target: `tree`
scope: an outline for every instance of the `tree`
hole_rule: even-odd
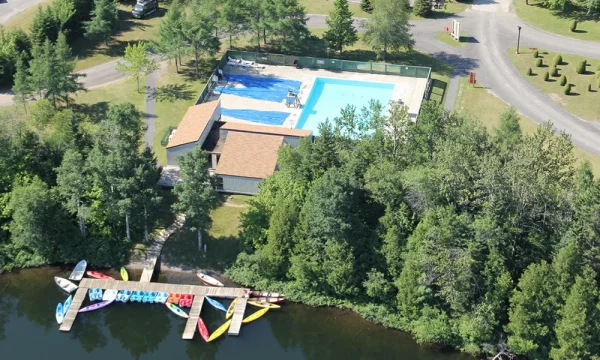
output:
[[[282,36],[284,49],[288,49],[288,43],[295,44],[301,39],[305,38],[309,34],[306,24],[306,16],[304,7],[299,4],[298,0],[274,0],[274,7],[275,11],[272,14],[271,23],[269,24],[273,31]]]
[[[382,51],[383,55],[383,61],[385,61],[388,51],[396,51],[403,47],[409,49],[413,47],[414,42],[409,30],[409,6],[407,0],[392,1],[380,0],[372,0],[374,8],[372,17],[366,24],[365,41],[374,49]]]
[[[373,7],[370,0],[361,0],[360,6],[362,10],[368,13],[372,13],[373,9]]]
[[[498,142],[502,150],[506,153],[513,150],[521,141],[522,133],[519,122],[519,116],[514,107],[511,107],[500,115],[500,124],[499,128],[495,129],[495,134]]]
[[[14,98],[16,103],[22,103],[26,114],[27,112],[27,106],[26,102],[33,92],[29,77],[25,68],[24,62],[22,56],[20,56],[17,61],[16,70],[14,77],[14,81],[12,90],[15,94]]]
[[[181,177],[184,182],[176,184],[174,190],[174,194],[178,197],[179,201],[172,206],[174,211],[185,214],[186,218],[186,223],[189,224],[192,230],[197,230],[199,252],[202,248],[203,242],[202,231],[206,231],[211,223],[210,212],[216,208],[218,204],[218,198],[215,189],[214,179],[208,172],[209,165],[207,152],[198,147],[177,159],[181,169]]]
[[[418,16],[423,17],[428,17],[431,13],[431,2],[428,0],[416,0],[413,7],[413,13]]]
[[[69,45],[68,46],[66,35],[61,32],[54,47],[54,56],[56,60],[56,65],[53,69],[52,72],[56,78],[56,95],[62,99],[68,107],[70,99],[70,95],[85,89],[79,79],[85,76],[84,74],[75,73],[76,62]]]
[[[84,22],[86,33],[86,37],[93,39],[98,39],[104,42],[107,47],[108,45],[108,41],[111,37],[114,30],[118,22],[118,14],[117,3],[113,0],[94,0],[94,9],[91,13],[91,20]]]
[[[348,0],[335,0],[333,9],[326,20],[328,27],[324,35],[324,39],[335,49],[338,49],[341,56],[343,46],[352,46],[358,39],[357,32],[353,25],[353,15],[349,8]]]
[[[154,154],[150,148],[146,147],[139,159],[139,163],[136,167],[134,176],[137,180],[138,192],[136,198],[143,210],[143,216],[144,238],[146,242],[150,242],[148,225],[154,216],[161,199],[159,194],[157,185],[160,178],[160,169],[158,168]]]
[[[195,69],[196,77],[200,77],[199,70],[199,64],[200,56],[204,53],[213,56],[220,47],[220,41],[213,31],[216,21],[212,13],[206,11],[200,0],[193,0],[184,23],[183,30],[183,34],[185,41],[194,54],[195,60]]]
[[[141,41],[133,45],[129,44],[125,50],[124,58],[125,62],[117,62],[116,70],[128,74],[130,79],[136,80],[137,86],[137,91],[140,92],[140,80],[158,69],[158,65],[149,57],[148,48],[145,43]]]
[[[232,37],[238,34],[248,27],[248,23],[250,19],[250,12],[247,1],[226,0],[221,4],[220,11],[220,22],[226,30],[229,36],[229,47],[232,48]]]
[[[90,182],[85,171],[85,162],[82,156],[77,150],[70,149],[65,152],[61,165],[56,169],[58,190],[60,194],[65,200],[65,206],[68,211],[77,217],[80,232],[82,239],[86,240],[86,220],[90,215],[89,205],[85,201],[86,194],[90,189]]]
[[[551,358],[556,360],[577,359],[589,359],[599,354],[600,348],[597,341],[600,335],[600,309],[598,299],[598,293],[595,278],[596,275],[591,268],[586,267],[583,272],[582,276],[577,276],[576,280],[564,305],[560,312],[561,317],[558,321],[555,328],[557,340],[557,346],[552,348],[550,354]]]
[[[58,27],[58,33],[63,32],[65,25],[71,18],[76,13],[75,9],[75,5],[73,0],[54,0],[49,8]]]
[[[45,11],[40,4],[38,5],[37,10],[33,18],[29,29],[31,38],[33,43],[38,45],[42,45],[46,39],[50,39],[51,42],[55,41],[58,34],[57,29],[58,27],[54,19],[52,11],[49,6]]]
[[[169,8],[165,17],[160,23],[158,40],[155,44],[155,46],[162,55],[168,59],[174,59],[177,73],[179,72],[178,66],[180,65],[181,57],[185,52],[185,45],[183,37],[184,12],[182,6],[178,0],[174,0]]]

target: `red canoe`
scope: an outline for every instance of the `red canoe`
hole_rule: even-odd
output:
[[[115,280],[114,278],[96,271],[87,271],[86,274],[91,277],[98,279],[109,280]]]
[[[207,343],[210,336],[210,334],[205,324],[201,318],[199,316],[198,320],[198,324],[197,324],[199,332],[202,338],[203,338]]]

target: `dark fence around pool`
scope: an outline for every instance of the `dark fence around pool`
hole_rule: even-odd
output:
[[[228,50],[222,57],[196,101],[195,104],[199,104],[205,101],[215,84],[212,80],[213,76],[217,74],[217,69],[222,69],[227,63],[229,57],[258,63],[268,65],[293,66],[316,69],[323,69],[333,71],[343,71],[412,77],[430,79],[431,71],[430,67],[424,67],[373,62],[362,62],[343,60],[299,56],[278,54]]]

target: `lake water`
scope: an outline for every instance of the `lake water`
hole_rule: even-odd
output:
[[[156,304],[116,303],[98,311],[78,315],[71,332],[61,334],[55,320],[54,312],[57,302],[67,299],[52,281],[55,275],[68,277],[68,272],[57,268],[41,268],[0,275],[0,359],[129,359],[262,359],[266,358],[330,360],[335,359],[405,359],[434,360],[467,360],[472,358],[456,352],[440,352],[417,345],[407,334],[372,324],[349,312],[284,303],[281,309],[270,311],[261,319],[242,327],[239,337],[223,337],[210,344],[205,343],[198,334],[190,341],[181,339],[186,320],[173,315],[165,306]],[[202,316],[211,332],[224,322],[224,314],[204,304]],[[198,284],[194,274],[162,272],[159,278],[161,282]],[[137,280],[141,272],[132,272],[129,276]],[[116,272],[108,274],[118,277]]]

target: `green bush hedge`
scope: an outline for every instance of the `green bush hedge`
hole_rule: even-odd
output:
[[[577,20],[572,20],[569,25],[569,28],[571,32],[574,32],[576,30],[577,26]]]
[[[529,76],[533,75],[533,72],[531,68],[527,68],[526,73],[527,76]]]
[[[553,78],[554,77],[558,76],[558,70],[554,65],[550,70],[550,74]]]
[[[535,66],[537,67],[541,67],[543,64],[543,59],[539,58],[538,57],[535,61]]]
[[[548,81],[549,77],[549,72],[546,72],[544,75],[544,81]]]
[[[534,58],[538,58],[539,53],[538,50],[534,50],[533,52],[533,56]]]
[[[563,93],[566,95],[570,95],[570,84],[566,84],[563,88]]]
[[[559,82],[560,86],[565,86],[567,83],[567,79],[565,75],[564,74],[560,76]]]
[[[586,70],[587,63],[586,60],[582,60],[584,61],[579,61],[576,66],[576,73],[579,74],[584,74]]]
[[[562,64],[562,56],[560,55],[556,55],[553,59],[553,63],[552,63],[555,67]]]
[[[588,92],[592,92],[592,84],[589,84],[588,87]]]

